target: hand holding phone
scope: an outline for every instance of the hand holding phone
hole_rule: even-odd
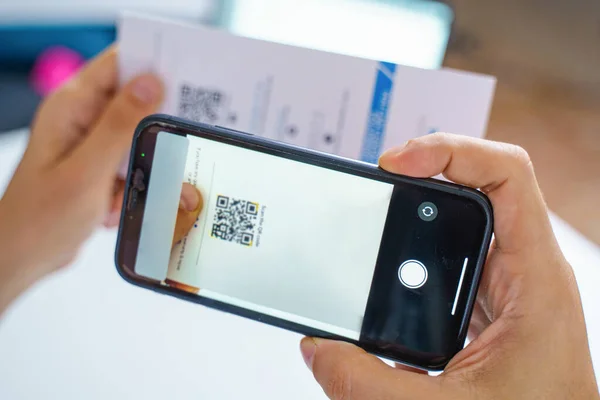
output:
[[[342,342],[305,338],[301,345],[304,358],[327,395],[333,399],[429,399],[433,400],[470,399],[600,399],[592,365],[581,302],[572,269],[562,254],[555,239],[544,202],[527,153],[516,146],[446,134],[436,134],[409,142],[405,147],[389,151],[380,158],[380,166],[391,172],[421,178],[443,174],[453,181],[482,189],[489,197],[494,207],[495,223],[495,241],[488,257],[470,328],[471,343],[451,360],[442,375],[434,377],[400,364],[393,368],[355,346]]]
[[[165,116],[152,116],[141,123],[134,139],[116,260],[121,275],[134,284],[312,336],[343,340],[355,343],[373,353],[422,368],[441,369],[463,345],[479,279],[492,231],[491,207],[484,195],[474,190],[435,180],[417,180],[387,173],[373,165],[335,157],[212,126],[197,124]],[[180,187],[183,180],[200,189],[206,205],[188,236],[172,249],[171,242]]]

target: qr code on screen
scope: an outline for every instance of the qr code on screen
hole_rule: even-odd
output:
[[[210,90],[205,88],[192,86],[188,84],[182,84],[180,90],[178,116],[187,119],[203,123],[214,123],[218,121],[225,105],[225,94],[218,90]]]
[[[213,237],[247,246],[253,246],[255,239],[259,207],[259,203],[219,195],[217,199],[213,221],[211,236]]]

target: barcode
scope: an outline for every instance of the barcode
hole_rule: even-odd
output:
[[[179,107],[179,111],[178,115],[183,118],[203,123],[213,123],[217,122],[220,116],[221,110],[224,105],[225,96],[224,93],[218,90],[211,90],[199,87],[194,87],[188,84],[183,84],[180,89]]]
[[[253,246],[255,241],[259,204],[255,202],[227,197],[220,194],[217,198],[211,233],[212,237],[240,244],[246,246]]]

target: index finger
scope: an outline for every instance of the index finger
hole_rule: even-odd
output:
[[[537,246],[543,240],[552,240],[552,231],[544,201],[535,176],[529,156],[522,148],[513,145],[457,135],[438,133],[409,141],[404,147],[388,151],[382,155],[379,162],[382,168],[394,173],[423,178],[442,174],[451,181],[482,190],[489,197],[494,209],[495,236],[497,249],[508,252],[515,252]]]

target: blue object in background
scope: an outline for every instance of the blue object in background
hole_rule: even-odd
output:
[[[23,65],[32,64],[39,54],[51,46],[65,46],[77,52],[87,59],[91,58],[100,52],[114,41],[116,37],[115,25],[0,25],[0,70],[7,65]]]
[[[375,85],[371,107],[371,111],[367,125],[361,153],[361,160],[370,163],[377,164],[377,160],[381,153],[387,121],[389,105],[394,82],[394,78],[397,66],[391,63],[380,62],[376,75]]]

